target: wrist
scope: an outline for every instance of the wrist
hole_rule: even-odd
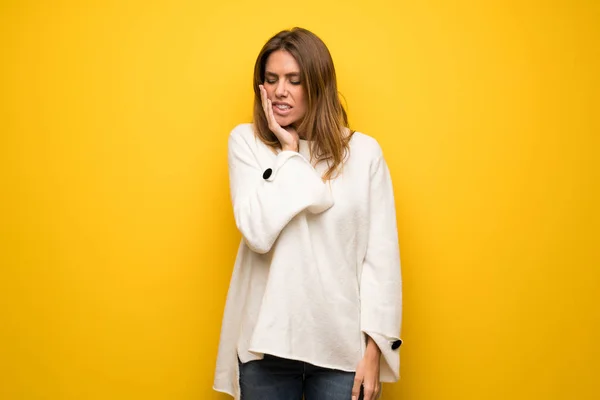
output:
[[[376,343],[371,337],[367,336],[366,353],[366,354],[378,357],[381,355],[381,350]]]
[[[289,151],[298,152],[298,146],[297,144],[295,145],[286,145],[282,146],[282,151]]]

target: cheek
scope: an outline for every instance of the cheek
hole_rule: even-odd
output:
[[[304,114],[307,108],[306,100],[303,92],[299,92],[296,96],[296,107]]]
[[[306,114],[306,110],[307,108],[305,104],[303,104],[299,107],[297,107],[297,109],[298,117],[302,117]]]
[[[274,89],[265,85],[265,87],[264,85],[267,94],[267,98],[272,100],[274,97]]]

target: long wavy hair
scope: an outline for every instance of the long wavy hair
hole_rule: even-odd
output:
[[[275,150],[282,146],[273,132],[269,130],[267,121],[262,105],[259,87],[265,80],[265,68],[268,57],[274,52],[280,50],[286,51],[294,57],[300,67],[301,83],[307,99],[307,111],[296,130],[301,137],[309,141],[311,162],[325,161],[329,167],[321,177],[325,180],[333,179],[341,170],[345,158],[349,150],[349,142],[354,131],[350,130],[346,111],[341,103],[337,87],[336,73],[330,52],[322,40],[313,33],[303,28],[296,27],[290,30],[283,30],[268,40],[261,50],[255,63],[253,83],[255,96],[253,118],[255,133],[260,140]]]

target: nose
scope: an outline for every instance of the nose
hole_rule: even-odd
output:
[[[287,86],[287,85],[284,79],[280,79],[282,80],[279,80],[275,89],[275,93],[276,97],[280,98],[282,97],[286,97],[288,93]]]

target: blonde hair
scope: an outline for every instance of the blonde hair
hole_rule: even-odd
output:
[[[281,31],[268,40],[261,50],[255,63],[253,84],[255,93],[253,118],[255,133],[262,142],[274,149],[281,148],[280,140],[269,130],[267,120],[263,110],[259,86],[264,83],[266,62],[269,56],[275,51],[284,50],[294,57],[300,68],[302,86],[307,98],[307,111],[300,124],[296,129],[300,136],[310,141],[311,161],[326,161],[329,167],[322,176],[324,180],[333,179],[340,171],[345,157],[349,150],[349,142],[353,133],[349,128],[347,114],[339,98],[335,69],[330,52],[322,40],[310,31],[297,27],[290,30]],[[345,134],[348,129],[351,134]]]

